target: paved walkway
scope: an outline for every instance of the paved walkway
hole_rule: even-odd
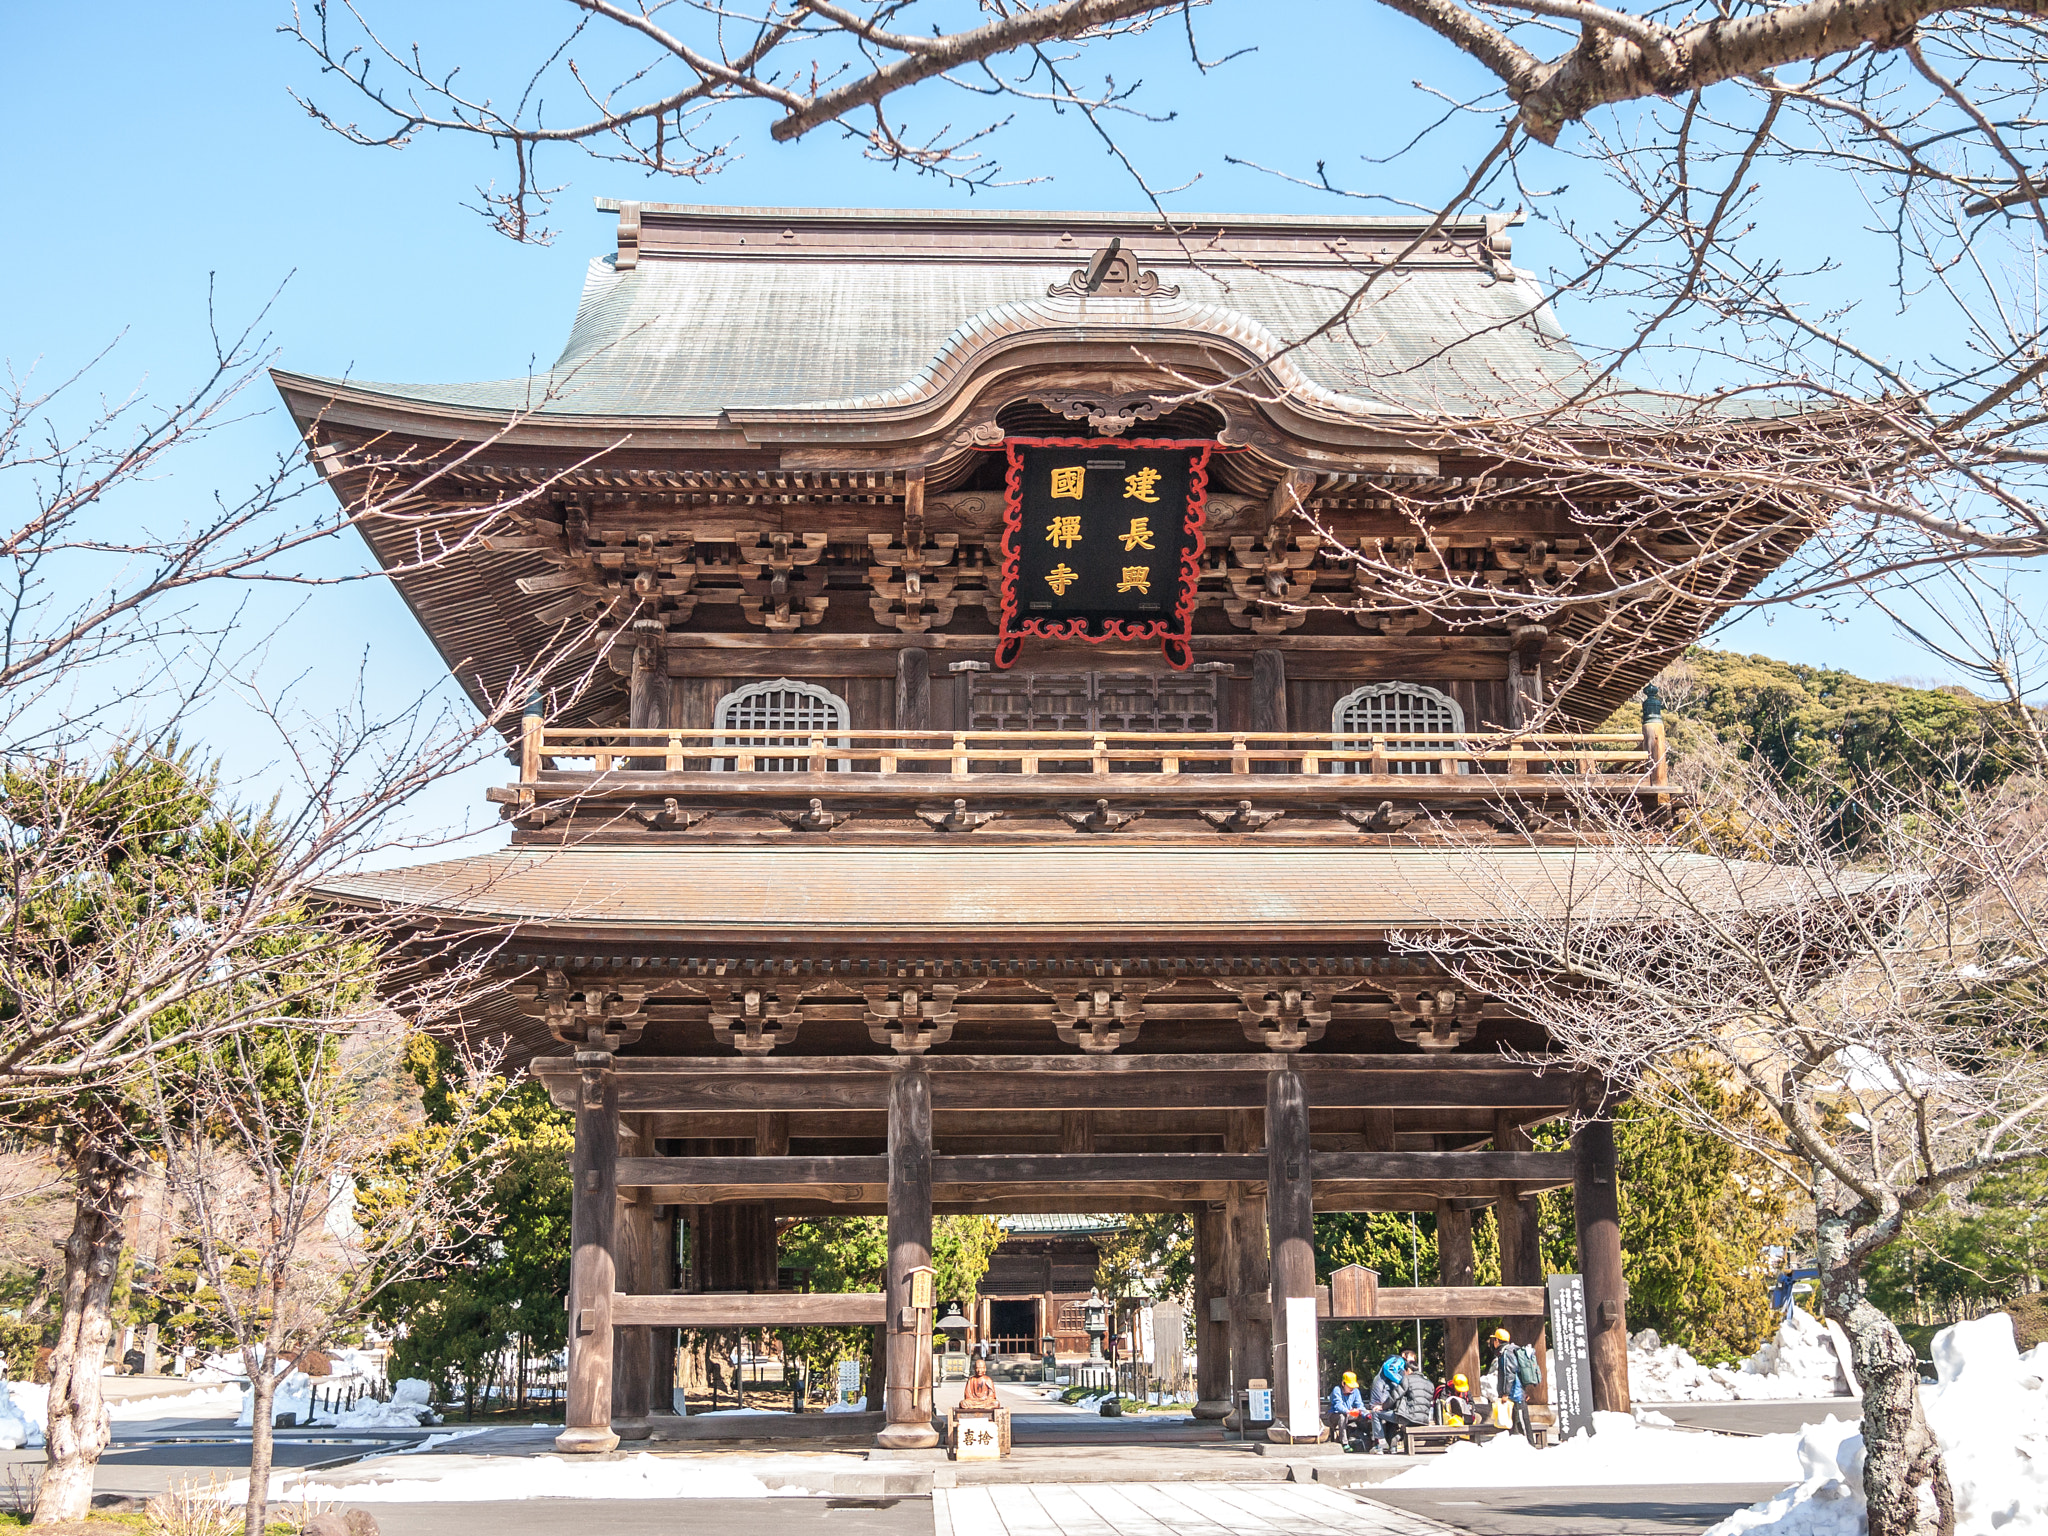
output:
[[[1382,1536],[1440,1536],[1453,1529],[1420,1514],[1374,1504],[1315,1485],[1283,1483],[1150,1482],[1114,1484],[1044,1484],[937,1489],[933,1495],[933,1536],[1356,1536],[1364,1528]]]

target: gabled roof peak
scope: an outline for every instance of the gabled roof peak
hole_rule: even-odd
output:
[[[1032,264],[1085,259],[1115,238],[1147,262],[1177,265],[1345,267],[1475,265],[1504,276],[1510,257],[1509,216],[1448,221],[1438,228],[1425,216],[1348,216],[1190,213],[1163,219],[1157,212],[764,208],[639,202],[600,198],[597,209],[619,215],[618,267],[629,270],[644,256],[694,259],[916,261]]]

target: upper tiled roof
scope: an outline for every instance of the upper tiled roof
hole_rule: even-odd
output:
[[[1200,238],[1183,246],[1147,215],[1000,215],[669,209],[680,226],[696,215],[770,230],[787,220],[787,241],[649,243],[621,257],[593,260],[570,337],[554,367],[535,377],[436,385],[347,382],[351,391],[482,414],[532,410],[542,417],[716,418],[725,413],[897,403],[916,397],[950,355],[979,337],[1023,329],[1092,338],[1135,331],[1223,338],[1261,361],[1274,360],[1289,395],[1334,414],[1464,414],[1509,403],[1530,407],[1570,385],[1585,369],[1531,277],[1482,252],[1483,229],[1459,226],[1380,274],[1341,324],[1327,325],[1387,254],[1413,243],[1413,221],[1366,219],[1235,220],[1191,215]],[[1111,229],[1174,296],[1049,298]],[[1063,220],[1084,232],[1068,250],[1052,244]],[[828,235],[855,221],[863,238],[833,242]]]

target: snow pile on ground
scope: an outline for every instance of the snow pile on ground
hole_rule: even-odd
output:
[[[1824,1323],[1798,1308],[1791,1308],[1773,1339],[1736,1367],[1702,1366],[1681,1346],[1661,1346],[1655,1332],[1647,1329],[1631,1338],[1628,1365],[1631,1396],[1634,1400],[1668,1402],[1823,1398],[1851,1392],[1831,1335]]]
[[[317,1388],[311,1378],[300,1372],[292,1372],[275,1387],[273,1415],[294,1414],[299,1427],[326,1426],[341,1428],[408,1428],[441,1421],[431,1408],[429,1383],[417,1378],[405,1378],[395,1386],[391,1402],[380,1402],[365,1396],[349,1409],[333,1410],[322,1407],[316,1416],[314,1399]],[[253,1421],[253,1390],[243,1386],[237,1427],[249,1428]]]
[[[769,1461],[640,1455],[601,1462],[553,1456],[493,1459],[484,1464],[452,1467],[438,1476],[336,1484],[300,1480],[293,1474],[279,1473],[273,1480],[273,1499],[344,1502],[351,1506],[368,1503],[465,1502],[554,1498],[643,1500],[681,1498],[742,1498],[810,1494],[811,1489],[783,1484],[787,1474],[846,1466],[846,1457],[782,1454]],[[247,1479],[226,1483],[219,1497],[228,1505],[247,1502]]]
[[[390,1402],[380,1402],[367,1396],[359,1399],[353,1407],[336,1412],[326,1412],[310,1421],[315,1424],[346,1428],[402,1428],[442,1422],[440,1416],[433,1412],[430,1401],[431,1389],[426,1381],[416,1378],[406,1378],[397,1383]]]
[[[1384,1486],[1433,1488],[1606,1486],[1669,1483],[1764,1483],[1801,1474],[1797,1435],[1739,1436],[1692,1432],[1641,1425],[1628,1413],[1595,1413],[1593,1431],[1540,1451],[1519,1436],[1502,1434],[1482,1443],[1456,1442],[1445,1453],[1388,1480]]]
[[[27,1387],[29,1393],[41,1393],[41,1400],[33,1410],[33,1417],[28,1403],[15,1400],[24,1393],[24,1386],[11,1383],[0,1372],[0,1450],[12,1450],[43,1445],[43,1428],[46,1421],[46,1389]]]
[[[1974,1536],[2048,1529],[2048,1344],[2019,1355],[2009,1315],[1994,1314],[1944,1330],[1933,1343],[1937,1382],[1920,1390],[1927,1421],[1941,1444],[1955,1502],[1955,1536]],[[1711,1529],[1707,1536],[1863,1536],[1868,1522],[1862,1483],[1864,1445],[1860,1432],[1831,1437],[1811,1428],[1800,1446],[1800,1481],[1771,1500],[1736,1513]]]
[[[239,1403],[241,1396],[239,1388],[232,1384],[225,1383],[198,1391],[158,1394],[143,1397],[108,1400],[110,1419],[121,1421],[176,1417],[201,1417]]]
[[[14,1381],[0,1377],[0,1449],[36,1448],[43,1445],[48,1419],[48,1385]],[[109,1419],[116,1422],[175,1417],[204,1417],[235,1404],[241,1395],[230,1385],[201,1391],[106,1401],[105,1406]]]

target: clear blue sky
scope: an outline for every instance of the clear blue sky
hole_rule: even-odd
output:
[[[763,113],[735,113],[741,159],[699,188],[562,153],[543,171],[564,182],[552,248],[513,245],[460,205],[504,166],[480,143],[425,139],[399,154],[351,147],[315,126],[289,98],[289,87],[341,104],[279,26],[289,0],[216,0],[203,5],[105,4],[0,7],[0,293],[0,358],[67,371],[119,336],[99,386],[174,391],[204,368],[209,275],[223,317],[243,322],[283,285],[267,324],[283,367],[393,381],[502,377],[551,360],[567,329],[587,258],[609,248],[611,220],[590,210],[593,195],[750,204],[953,207],[969,200],[939,183],[869,165],[831,133],[788,148],[769,142]],[[1411,82],[1476,91],[1478,78],[1452,54],[1377,8],[1237,0],[1201,17],[1202,49],[1212,58],[1274,35],[1289,39],[1202,76],[1188,64],[1183,34],[1167,28],[1115,62],[1147,79],[1142,103],[1179,109],[1171,124],[1127,124],[1130,140],[1156,185],[1202,180],[1170,201],[1182,210],[1369,211],[1223,163],[1228,153],[1306,174],[1325,157],[1335,178],[1402,197],[1431,198],[1453,191],[1463,172],[1442,157],[1381,172],[1360,157],[1385,153],[1435,110]],[[374,583],[322,592],[297,611],[259,677],[315,697],[349,687],[359,665],[384,697],[414,693],[441,667],[390,590]],[[552,43],[567,7],[527,0],[487,5],[365,0],[392,36],[503,85],[542,38]],[[1112,208],[1138,205],[1137,189],[1077,118],[1026,113],[1000,143],[1015,171],[1053,179],[978,195],[973,206]],[[1719,643],[1883,677],[1936,671],[1880,619],[1778,613],[1739,620]],[[294,438],[268,387],[247,398],[250,418],[183,461],[133,513],[159,516],[254,479]],[[1806,189],[1797,206],[1766,210],[1802,223],[1863,222],[1840,184]],[[1517,262],[1541,270],[1566,255],[1540,220],[1517,232]],[[967,96],[945,104],[932,92],[924,116],[976,123],[989,109]],[[434,813],[450,821],[475,812],[475,783],[436,796]],[[218,745],[233,751],[238,724],[231,704],[207,718]],[[1600,335],[1600,313],[1568,307],[1563,318],[1579,334]],[[338,569],[361,561],[354,542],[320,556]]]

